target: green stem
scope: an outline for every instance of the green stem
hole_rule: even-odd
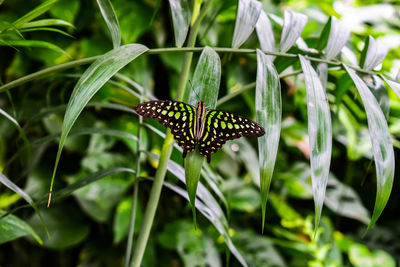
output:
[[[52,73],[91,63],[101,56],[95,56],[87,58],[73,61],[50,67],[25,76],[8,83],[0,86],[0,93],[12,88],[16,87],[36,79],[42,78]],[[184,62],[191,63],[192,55],[193,52],[200,53],[205,47],[184,47],[182,48],[166,48],[150,49],[146,52],[149,54],[156,54],[179,53],[186,52]],[[253,54],[257,53],[255,49],[244,49],[224,48],[220,48],[212,48],[218,53],[232,53]],[[343,69],[343,62],[337,61],[327,60],[309,56],[305,56],[305,58],[311,61],[330,64],[341,67]],[[280,57],[290,57],[295,58],[299,56],[296,54],[283,53],[270,51],[262,51],[268,55],[272,55]],[[376,75],[376,72],[365,70],[353,65],[345,65],[361,73],[372,75]],[[181,83],[180,89],[184,83],[186,86],[186,81],[189,70],[187,70],[186,77],[181,76],[182,81]],[[193,43],[194,45],[195,38],[191,40],[189,35],[188,44]],[[196,26],[200,27],[195,24],[192,29],[193,30]],[[180,92],[185,90],[182,89],[177,91]]]
[[[162,149],[158,167],[155,176],[147,206],[145,211],[141,229],[139,235],[131,264],[132,267],[140,267],[148,240],[160,196],[167,168],[167,164],[169,160],[173,147],[173,136],[168,128]],[[186,86],[193,54],[193,52],[187,52],[185,55],[177,91],[176,96],[176,100],[182,100]],[[195,45],[196,40],[201,21],[202,21],[208,8],[209,8],[212,1],[208,0],[204,5],[189,34],[187,46],[192,47]]]

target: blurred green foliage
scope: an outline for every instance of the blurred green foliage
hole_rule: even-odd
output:
[[[230,236],[249,266],[397,266],[400,256],[400,232],[398,210],[400,203],[399,182],[396,178],[390,200],[378,224],[362,239],[362,234],[369,220],[374,201],[376,181],[364,108],[350,78],[339,71],[328,71],[327,95],[332,113],[333,144],[331,169],[321,224],[314,240],[313,209],[307,129],[306,93],[302,76],[292,76],[282,79],[282,124],[281,137],[267,210],[265,234],[261,234],[261,199],[259,193],[256,141],[247,139],[228,142],[223,149],[214,155],[209,172],[224,198],[217,198],[228,215]],[[41,204],[40,212],[52,236],[49,240],[36,212],[26,207],[18,195],[0,186],[0,215],[13,210],[12,215],[0,218],[0,266],[119,266],[123,264],[132,206],[132,187],[135,175],[131,173],[117,173],[80,188],[68,196],[55,200],[48,210]],[[0,0],[0,85],[41,69],[77,59],[101,55],[112,49],[111,37],[95,1],[73,0],[46,1]],[[78,67],[36,80],[0,94],[0,108],[17,119],[29,141],[32,151],[28,153],[19,132],[8,119],[0,118],[0,171],[22,188],[36,201],[44,201],[48,190],[65,108],[75,84],[86,68]],[[71,134],[67,139],[55,183],[55,192],[79,181],[84,181],[92,174],[115,167],[135,168],[135,160],[142,162],[140,177],[153,177],[158,163],[143,153],[137,158],[137,140],[106,133],[108,128],[137,136],[138,117],[102,104],[110,102],[132,107],[139,103],[139,99],[123,88],[132,85],[120,77],[114,77],[95,96],[76,122],[72,131],[90,129],[97,134]],[[191,209],[187,201],[172,191],[164,189],[142,266],[222,266],[227,262],[232,266],[240,266],[234,257],[229,257],[222,237],[203,216],[198,216],[198,229],[193,227]],[[359,59],[368,34],[389,45],[389,52],[382,64],[382,72],[396,74],[400,66],[399,6],[374,1],[349,3],[334,1],[305,1],[262,1],[264,10],[282,18],[283,9],[289,8],[308,15],[310,20],[301,36],[310,47],[314,45],[329,16],[335,16],[352,26],[353,34],[348,45]],[[144,0],[113,0],[112,4],[119,21],[123,44],[140,43],[152,48],[175,47],[168,1]],[[184,53],[158,55],[146,55],[132,62],[120,72],[160,99],[172,99],[176,91]],[[214,8],[207,16],[200,30],[197,46],[229,47],[233,36],[237,1],[220,1],[214,3]],[[238,90],[241,86],[254,82],[257,64],[254,55],[221,55],[222,69],[220,97]],[[373,81],[375,94],[388,120],[397,158],[399,158],[400,102],[395,94],[378,81]],[[255,119],[254,91],[248,90],[218,107]],[[152,182],[144,180],[140,185],[137,207],[135,234],[139,231]],[[142,130],[142,149],[159,155],[163,139],[145,126]],[[279,72],[294,64],[296,70],[299,66],[289,58],[277,58],[274,63]],[[251,48],[259,46],[254,32],[243,46]],[[182,165],[181,152],[174,150],[170,159]],[[173,184],[180,184],[175,176],[168,172],[167,181]],[[279,41],[280,25],[273,23],[275,38]],[[150,126],[164,132],[158,123],[148,120]]]

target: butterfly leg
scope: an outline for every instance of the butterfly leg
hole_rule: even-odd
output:
[[[211,154],[207,154],[206,156],[208,164],[209,163],[211,162]]]

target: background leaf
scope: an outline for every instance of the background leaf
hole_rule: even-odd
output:
[[[4,211],[0,211],[0,245],[10,241],[27,235],[31,235],[39,244],[43,244],[43,241],[27,223],[16,216],[11,214],[9,214],[3,217],[5,213]]]
[[[284,10],[284,19],[281,37],[280,44],[280,50],[281,52],[285,52],[289,50],[294,44],[300,36],[307,22],[308,18],[304,15],[293,11],[288,10]]]
[[[281,90],[279,77],[270,59],[261,51],[257,49],[257,79],[255,99],[256,105],[257,122],[265,129],[265,135],[258,138],[260,170],[260,183],[262,203],[262,230],[264,230],[266,207],[269,189],[273,173],[278,147],[280,135],[282,111],[281,102]]]
[[[169,0],[169,3],[171,11],[174,31],[175,39],[175,43],[177,47],[182,47],[185,41],[188,32],[190,21],[190,11],[189,7],[188,2],[187,0]]]
[[[237,13],[235,27],[234,34],[232,42],[232,47],[237,48],[241,46],[247,39],[253,31],[256,24],[260,15],[261,9],[261,3],[255,0],[239,0],[238,3]]]
[[[394,174],[394,153],[391,138],[384,114],[382,112],[375,98],[363,81],[356,73],[354,70],[344,65],[345,69],[352,79],[362,99],[368,120],[368,125],[372,146],[376,169],[377,179],[377,192],[374,210],[373,213],[372,218],[368,226],[367,231],[373,227],[383,210],[388,200],[392,189]]]
[[[113,7],[110,1],[111,0],[97,0],[98,5],[100,9],[102,15],[106,23],[111,34],[114,49],[120,46],[121,42],[121,33],[120,31],[118,19],[116,15]]]

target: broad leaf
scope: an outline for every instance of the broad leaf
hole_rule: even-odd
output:
[[[236,19],[234,34],[232,42],[232,47],[237,48],[241,46],[247,39],[253,31],[256,24],[260,15],[262,4],[255,0],[239,0]]]
[[[101,13],[106,23],[111,34],[114,49],[120,46],[121,42],[121,33],[120,31],[118,19],[116,15],[113,7],[110,1],[111,0],[97,0]]]
[[[110,78],[122,68],[137,57],[146,52],[148,48],[139,44],[130,44],[128,45],[124,45],[105,54],[96,60],[85,72],[77,83],[68,103],[65,115],[57,154],[52,177],[50,192],[51,192],[57,168],[63,147],[69,132],[83,109],[94,95]],[[51,194],[49,197],[49,205],[50,203]]]
[[[169,0],[170,7],[171,11],[174,30],[175,38],[175,43],[177,47],[182,47],[185,41],[188,32],[190,21],[190,11],[189,7],[188,2],[187,0]]]
[[[215,108],[219,89],[221,73],[221,65],[219,56],[214,50],[208,47],[205,47],[201,55],[193,76],[193,87],[186,102],[195,106],[199,101],[203,101],[209,109]],[[197,186],[199,180],[204,157],[200,155],[198,151],[189,152],[185,160],[185,176],[187,189],[192,206],[194,221],[196,224],[195,213],[195,207],[194,203],[196,194]]]
[[[279,77],[271,60],[261,51],[257,49],[257,69],[256,92],[255,96],[257,121],[265,130],[265,135],[258,138],[260,172],[260,184],[262,200],[262,229],[264,229],[267,199],[274,168],[276,158],[280,135],[282,111],[281,110],[281,89]]]
[[[357,75],[355,71],[344,65],[345,69],[352,79],[360,95],[367,114],[368,125],[372,146],[376,169],[377,179],[377,192],[374,210],[373,213],[372,218],[368,226],[367,231],[373,227],[383,210],[388,200],[392,189],[394,174],[394,153],[388,126],[384,115],[376,99],[361,78]]]
[[[299,57],[304,75],[307,94],[308,131],[309,135],[309,147],[311,166],[311,173],[313,189],[313,193],[315,206],[315,229],[317,229],[319,224],[323,205],[331,160],[332,140],[332,128],[330,111],[325,91],[316,72],[312,67],[309,61],[300,55]]]
[[[284,19],[283,26],[280,43],[280,50],[281,52],[285,52],[289,50],[295,43],[300,36],[306,24],[308,19],[305,15],[295,12],[289,10],[285,10],[284,15]]]
[[[366,70],[371,70],[375,68],[382,62],[386,55],[388,51],[388,48],[382,44],[376,41],[373,37],[369,36],[366,41],[361,55],[360,64],[361,67]]]
[[[258,19],[256,26],[256,30],[260,45],[262,50],[265,51],[275,51],[275,42],[274,33],[269,19],[265,12],[262,10]],[[273,55],[268,57],[273,58]]]

